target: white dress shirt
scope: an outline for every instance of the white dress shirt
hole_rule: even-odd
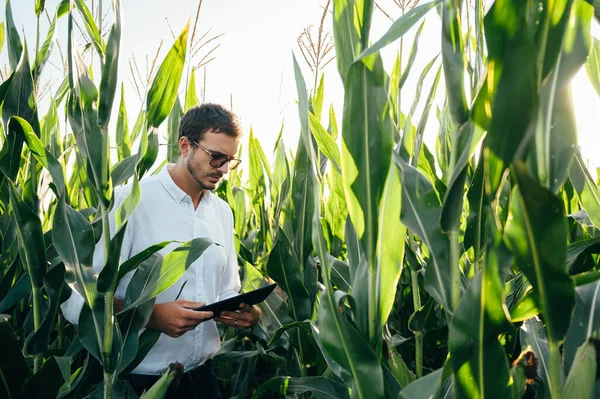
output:
[[[152,245],[165,241],[174,240],[184,242],[199,237],[207,237],[221,246],[212,245],[190,266],[179,280],[168,289],[156,297],[156,303],[174,301],[182,286],[187,282],[178,299],[211,303],[237,295],[241,288],[233,235],[233,216],[229,205],[213,193],[205,192],[198,206],[194,210],[191,197],[178,187],[165,166],[159,174],[142,179],[140,183],[141,201],[129,220],[122,245],[121,263]],[[182,363],[187,371],[199,366],[216,354],[220,347],[220,339],[216,323],[211,320],[199,324],[196,328],[175,339],[163,333],[142,362],[132,373],[136,374],[159,375],[174,361]],[[84,301],[78,293],[73,292],[69,300],[61,305],[65,317],[73,324],[77,323]],[[115,191],[115,204],[110,219],[111,236],[115,233],[114,212],[132,188],[128,185]],[[94,269],[99,273],[104,264],[104,250],[102,240],[99,240],[94,255]],[[115,294],[116,298],[125,298],[126,289],[134,272],[129,272],[120,282]],[[163,256],[175,248],[181,243],[172,243],[159,252]]]

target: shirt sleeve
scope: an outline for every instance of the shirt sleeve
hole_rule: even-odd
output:
[[[233,215],[231,210],[228,205],[226,205],[226,210],[223,223],[228,239],[227,245],[225,249],[227,253],[227,258],[219,292],[219,300],[223,300],[238,295],[241,288],[239,273],[239,269],[237,261],[237,255],[235,250],[233,222]]]
[[[71,295],[68,300],[67,300],[61,304],[61,309],[64,316],[70,323],[77,325],[80,313],[83,307],[85,302],[82,296],[75,290],[71,289]],[[99,274],[104,266],[105,262],[105,255],[103,238],[102,236],[96,244],[93,257],[93,267],[95,272]],[[117,209],[123,201],[126,195],[115,191],[115,203],[109,215],[109,225],[111,238],[114,236],[116,227],[115,213]],[[122,244],[121,255],[121,261],[129,253],[130,243],[129,236],[126,231]]]

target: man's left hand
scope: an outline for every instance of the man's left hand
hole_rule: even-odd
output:
[[[247,304],[241,304],[239,310],[234,312],[230,312],[226,311],[221,313],[220,317],[215,317],[214,320],[227,325],[231,327],[240,328],[245,328],[253,326],[257,324],[260,319],[261,313],[260,309],[255,306],[251,306]]]

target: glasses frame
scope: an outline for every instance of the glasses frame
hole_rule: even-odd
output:
[[[210,166],[215,168],[219,168],[229,162],[229,170],[233,170],[237,168],[241,163],[243,159],[228,156],[224,154],[214,152],[205,148],[197,142],[191,141],[192,144],[195,145],[211,156],[211,160],[209,162]],[[218,166],[212,163],[214,162],[220,163]]]

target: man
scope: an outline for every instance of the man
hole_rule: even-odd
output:
[[[158,296],[147,327],[163,332],[158,341],[138,367],[131,374],[130,382],[138,394],[151,387],[172,362],[182,363],[186,373],[178,386],[171,385],[167,397],[221,398],[210,360],[220,349],[220,337],[211,312],[198,312],[190,309],[237,295],[240,288],[238,269],[233,237],[233,218],[231,210],[225,202],[212,193],[229,170],[238,166],[241,160],[233,156],[238,152],[241,130],[235,114],[216,104],[203,104],[189,110],[180,121],[179,142],[180,156],[175,165],[168,165],[157,175],[142,179],[140,186],[142,194],[141,201],[129,220],[122,246],[121,263],[154,244],[167,240],[188,241],[197,237],[206,237],[219,244],[210,246],[173,286]],[[243,305],[238,312],[225,312],[215,320],[231,327],[244,328],[257,324],[261,315],[258,307]],[[84,300],[77,294],[73,294],[62,306],[64,315],[71,323],[76,323]],[[130,186],[115,191],[115,204],[111,219],[111,234],[114,234],[114,212],[130,191]],[[94,254],[94,268],[99,272],[104,262],[104,252],[101,239]],[[115,298],[123,298],[133,272],[122,279],[115,294]],[[163,255],[171,251],[178,244],[171,244],[162,251]]]

